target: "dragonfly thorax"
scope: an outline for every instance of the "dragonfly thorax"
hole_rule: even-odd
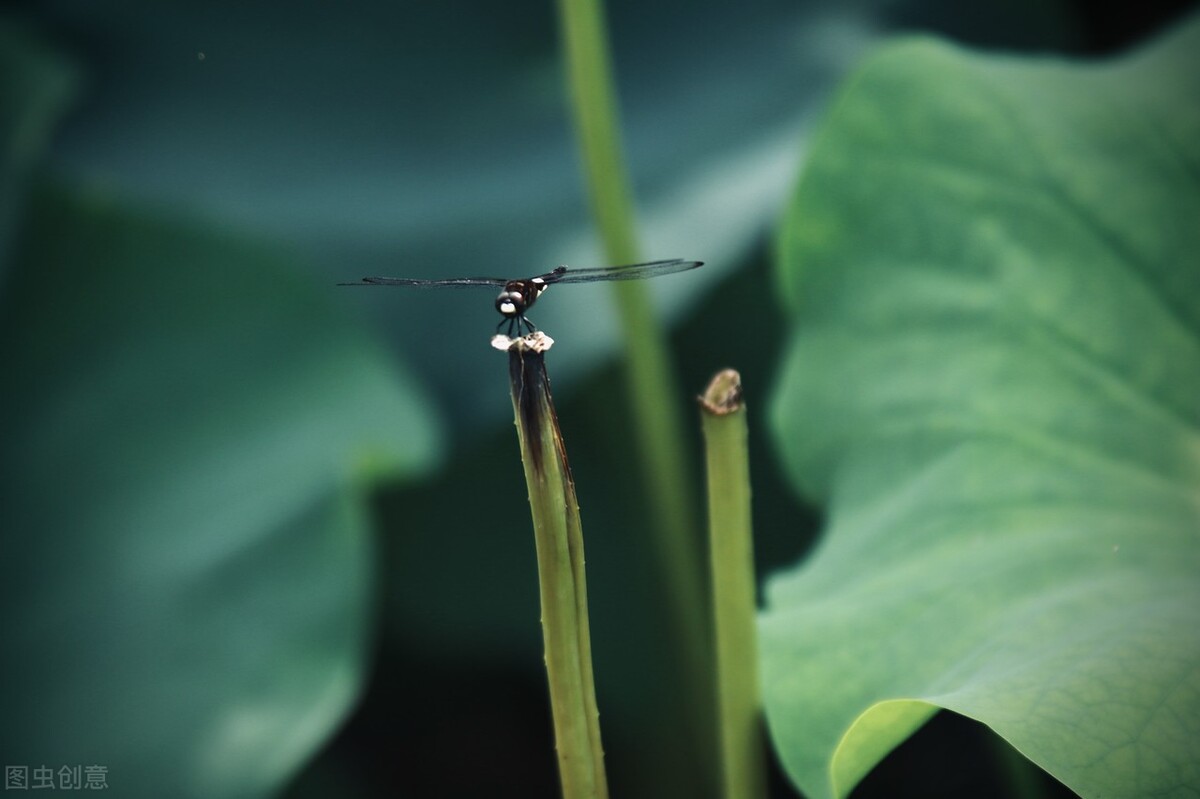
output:
[[[512,319],[520,319],[526,310],[533,305],[537,298],[548,286],[541,277],[527,280],[511,281],[506,284],[503,291],[498,295],[495,303],[497,311],[507,318]]]

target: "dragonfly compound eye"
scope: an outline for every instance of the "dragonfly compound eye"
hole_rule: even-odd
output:
[[[496,300],[496,307],[499,312],[506,317],[510,317],[518,315],[522,313],[525,306],[524,299],[520,292],[512,291],[506,291],[500,293]]]

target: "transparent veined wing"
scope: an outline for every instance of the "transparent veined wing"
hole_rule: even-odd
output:
[[[564,284],[651,278],[689,270],[702,266],[704,262],[681,259],[670,259],[620,266],[578,269],[567,267],[560,272],[557,270],[541,277],[548,283]]]
[[[338,283],[342,286],[384,285],[391,286],[406,286],[420,288],[439,288],[502,287],[509,281],[503,278],[481,277],[438,279],[425,279],[382,277],[364,277],[360,281],[354,282]]]

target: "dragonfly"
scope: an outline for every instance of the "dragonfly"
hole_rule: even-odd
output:
[[[495,308],[503,316],[496,330],[507,324],[507,334],[511,339],[514,328],[519,335],[525,326],[531,333],[537,329],[525,314],[550,286],[594,282],[645,279],[686,271],[702,266],[704,262],[681,259],[669,259],[629,265],[579,269],[561,265],[547,273],[524,279],[485,277],[472,277],[437,279],[398,278],[390,277],[364,277],[360,281],[337,284],[347,286],[403,286],[419,288],[452,288],[497,287],[501,289],[495,301]]]

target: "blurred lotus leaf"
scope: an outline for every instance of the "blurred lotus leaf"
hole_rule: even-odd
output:
[[[328,293],[292,268],[288,258],[222,227],[148,213],[107,193],[36,182],[31,196],[7,172],[3,189],[15,201],[18,226],[5,256],[5,287],[0,299],[0,362],[3,366],[0,467],[0,613],[6,642],[0,660],[1,751],[7,764],[52,768],[84,766],[101,766],[115,796],[253,797],[277,790],[343,717],[360,686],[375,581],[364,499],[371,480],[414,475],[428,468],[440,448],[437,422],[413,385],[396,371],[383,347],[333,307]],[[62,71],[50,68],[23,73],[51,84],[5,112],[6,141],[50,132],[39,111],[58,92]],[[11,30],[3,36],[6,64],[46,54]]]

